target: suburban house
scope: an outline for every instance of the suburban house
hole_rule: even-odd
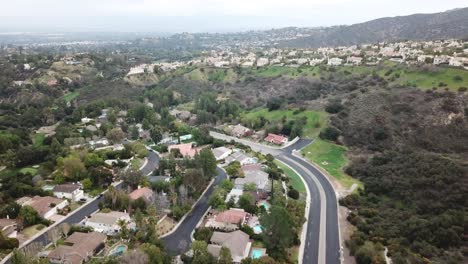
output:
[[[146,202],[151,203],[154,201],[155,197],[153,190],[147,187],[141,187],[143,188],[139,188],[130,193],[129,196],[130,200],[136,200],[140,198],[143,198]]]
[[[257,163],[257,159],[250,156],[241,151],[237,151],[232,154],[233,155],[228,156],[225,160],[228,164],[234,161],[238,161],[241,165],[241,166],[249,164],[253,164]]]
[[[239,229],[239,226],[246,223],[248,214],[242,209],[235,208],[231,208],[231,209],[221,212],[208,219],[206,226],[212,228],[227,231],[231,231]]]
[[[79,232],[75,232],[65,240],[63,245],[59,245],[56,249],[52,250],[48,255],[49,263],[56,264],[62,263],[73,264],[81,264],[89,261],[92,256],[104,249],[107,236],[104,234],[96,232],[85,233]]]
[[[184,144],[172,145],[168,147],[168,151],[171,152],[171,150],[178,149],[182,156],[192,158],[202,149],[200,148],[195,148],[193,147],[193,143],[186,143]]]
[[[23,206],[30,206],[37,211],[40,216],[46,219],[50,219],[53,215],[57,214],[58,210],[65,208],[69,204],[67,200],[60,199],[55,197],[47,196],[43,197],[37,196],[32,197],[24,197],[17,200],[17,203]]]
[[[248,170],[244,171],[244,177],[242,178],[236,178],[234,183],[236,189],[243,189],[245,184],[255,184],[257,188],[257,190],[265,191],[269,190],[269,180],[268,173],[265,172],[261,170]]]
[[[62,185],[58,185],[54,186],[53,191],[54,196],[61,199],[69,199],[75,201],[77,201],[84,197],[84,193],[82,189],[81,191],[81,186],[77,184],[60,184]]]
[[[93,215],[89,218],[85,220],[85,226],[92,227],[95,231],[107,234],[108,235],[115,235],[121,231],[120,221],[122,220],[126,222],[127,228],[131,229],[135,227],[135,225],[127,213],[115,211],[108,212],[110,213],[105,213],[99,212]]]
[[[234,199],[234,202],[237,203],[239,199],[239,198],[243,193],[243,189],[240,189],[234,188],[227,194],[225,202],[226,201],[227,202],[231,200],[232,199]]]
[[[228,148],[224,147],[220,147],[212,149],[213,154],[215,157],[217,161],[222,160],[223,160],[229,156],[232,152],[232,150]]]
[[[248,257],[252,244],[248,235],[242,231],[238,230],[233,232],[228,233],[218,232],[214,232],[210,240],[210,244],[208,246],[208,252],[215,257],[218,258],[222,247],[226,247],[230,250],[233,262],[234,263],[240,263],[243,259]]]
[[[14,219],[2,218],[4,219],[0,219],[0,230],[1,232],[4,237],[12,238],[16,238],[17,234],[18,227],[18,223]]]
[[[277,145],[281,145],[286,143],[288,142],[288,138],[281,135],[273,134],[274,133],[270,133],[263,139],[266,141]]]
[[[241,137],[245,137],[250,135],[254,132],[252,130],[239,124],[235,126],[234,126],[231,131],[231,135],[239,138]]]

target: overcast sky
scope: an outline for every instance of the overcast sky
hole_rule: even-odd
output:
[[[357,23],[381,17],[404,15],[416,13],[430,13],[468,6],[468,0],[0,0],[0,31],[121,31],[158,32],[176,32],[225,31],[274,28],[288,26],[325,26]]]

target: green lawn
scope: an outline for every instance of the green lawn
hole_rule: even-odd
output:
[[[45,134],[41,133],[35,133],[33,136],[33,138],[34,146],[38,147],[43,145],[43,143],[45,138]]]
[[[241,119],[247,123],[249,123],[248,120],[256,119],[262,116],[266,119],[270,121],[280,121],[285,116],[287,120],[292,120],[306,116],[307,122],[304,128],[303,136],[309,138],[316,137],[319,133],[322,128],[324,128],[327,122],[327,112],[311,111],[307,110],[294,114],[295,109],[281,110],[269,111],[265,108],[262,108],[245,113],[242,115]]]
[[[35,175],[37,174],[37,169],[30,167],[27,167],[20,169],[19,172],[24,174],[29,173],[34,176]]]
[[[72,101],[74,99],[79,96],[80,92],[79,94],[79,91],[75,91],[70,93],[69,93],[65,95],[62,97],[67,103]]]
[[[293,188],[297,190],[301,193],[305,193],[306,191],[305,185],[299,175],[292,170],[292,169],[281,162],[277,160],[275,160],[275,162],[284,172],[289,178],[290,179],[290,183],[293,187]]]
[[[302,150],[302,154],[309,160],[310,160],[325,170],[333,177],[337,179],[344,187],[349,188],[355,183],[362,187],[362,183],[346,174],[343,172],[343,168],[345,167],[348,162],[346,155],[346,148],[327,141],[322,140],[317,138],[314,142]]]

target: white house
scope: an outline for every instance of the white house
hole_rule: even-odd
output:
[[[112,211],[108,213],[99,212],[91,216],[90,218],[86,219],[84,225],[90,227],[92,227],[95,231],[99,232],[104,233],[111,236],[117,234],[121,231],[121,227],[118,222],[121,220],[125,221],[128,229],[135,229],[135,224],[127,213],[115,211]]]
[[[69,199],[75,201],[77,201],[84,197],[84,193],[80,185],[76,184],[62,184],[60,185],[56,185],[53,189],[53,193],[55,197],[62,199]]]
[[[232,152],[232,150],[228,148],[224,147],[220,147],[212,149],[213,154],[215,157],[217,161],[222,160],[228,157]]]
[[[241,165],[241,166],[250,164],[254,164],[257,163],[257,159],[248,155],[241,151],[236,151],[238,152],[235,152],[231,155],[226,158],[225,160],[228,164],[234,161],[238,161]]]
[[[340,58],[329,58],[328,61],[328,65],[334,66],[341,65],[342,63],[342,59]]]

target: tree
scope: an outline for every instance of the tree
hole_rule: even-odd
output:
[[[226,209],[225,197],[225,193],[224,190],[218,187],[215,187],[215,189],[211,195],[209,199],[209,205],[214,208],[222,210],[222,209]]]
[[[206,182],[203,177],[203,171],[200,169],[187,169],[183,178],[183,184],[194,193],[200,193],[203,191]]]
[[[155,126],[150,130],[150,134],[151,138],[155,144],[159,143],[162,139],[163,135],[160,127]]]
[[[280,258],[284,256],[285,250],[291,246],[295,235],[296,234],[293,225],[291,218],[288,212],[285,208],[278,206],[273,205],[268,213],[263,214],[260,218],[260,222],[264,229],[264,231],[262,235],[265,242],[270,255],[271,256]]]
[[[229,248],[223,247],[222,247],[219,254],[218,264],[231,264],[233,261]]]
[[[117,143],[121,143],[125,137],[125,135],[121,128],[114,128],[107,132],[106,136],[109,141],[115,144]]]
[[[247,193],[243,193],[239,198],[238,203],[239,207],[243,209],[247,212],[252,214],[256,213],[257,209],[256,204],[255,206],[255,201],[251,194]]]
[[[195,156],[195,161],[198,167],[200,167],[203,171],[204,176],[209,179],[210,178],[214,177],[217,173],[216,174],[217,163],[216,159],[213,154],[211,150],[207,148],[205,148],[201,150],[199,154]]]
[[[197,240],[192,243],[191,248],[193,251],[193,255],[192,264],[210,264],[214,263],[214,260],[210,253],[208,252],[207,247],[207,243],[204,241],[197,241]]]
[[[241,168],[240,162],[236,161],[234,161],[224,168],[229,176],[235,178],[240,177],[244,177],[244,174]]]
[[[194,236],[195,240],[204,241],[208,243],[210,241],[212,234],[213,236],[213,232],[210,228],[206,227],[201,227],[195,231]]]
[[[336,141],[340,135],[341,132],[337,129],[333,127],[327,127],[326,129],[321,132],[320,132],[319,136],[320,138],[325,140]]]
[[[96,167],[100,166],[104,164],[104,160],[98,155],[94,153],[87,153],[84,160],[84,163],[87,168],[92,167]]]
[[[153,264],[161,264],[166,263],[164,260],[165,256],[163,251],[158,247],[155,245],[147,243],[144,244],[140,246],[141,250],[148,255],[149,259],[149,262]]]
[[[129,169],[123,169],[119,171],[118,175],[120,179],[124,181],[124,183],[130,186],[131,188],[136,189],[142,180],[144,178],[139,170],[135,170],[131,168],[127,168]]]
[[[83,163],[79,158],[72,156],[66,157],[68,158],[63,159],[63,173],[65,177],[70,179],[71,180],[80,180],[86,171],[85,165]]]
[[[32,207],[28,205],[24,206],[20,209],[19,216],[24,222],[25,226],[29,226],[34,225],[42,221],[41,217],[40,216],[36,210]]]

